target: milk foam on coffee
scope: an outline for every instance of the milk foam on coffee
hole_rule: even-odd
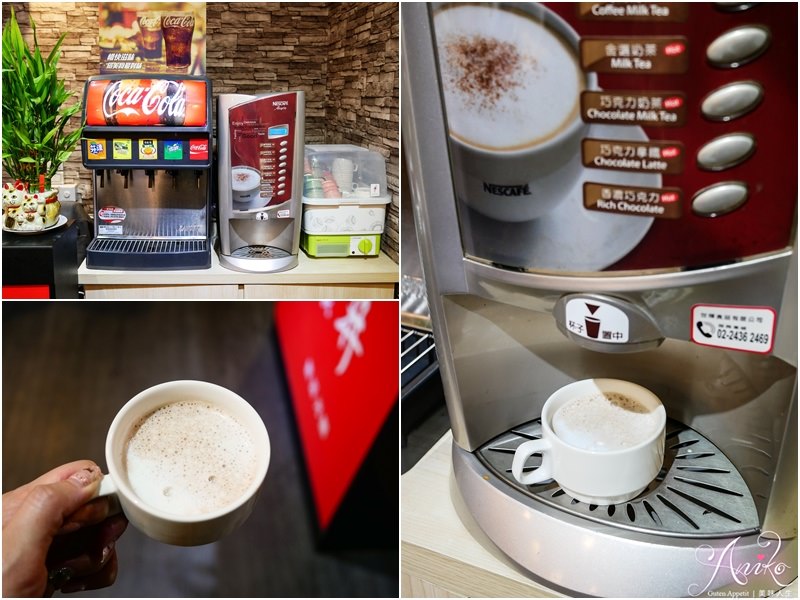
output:
[[[148,504],[169,513],[184,515],[203,514],[225,507],[243,496],[256,474],[257,464],[254,446],[247,430],[233,416],[204,401],[187,400],[166,405],[145,416],[134,425],[125,449],[125,468],[129,482],[135,494]]]
[[[599,392],[593,395],[577,398],[568,402],[556,411],[552,420],[552,429],[561,440],[571,445],[585,450],[602,452],[620,450],[634,446],[650,438],[658,432],[660,421],[657,411],[626,395],[614,392]]]
[[[433,17],[450,134],[468,144],[496,151],[523,149],[539,145],[558,135],[578,117],[579,96],[585,85],[585,78],[581,72],[575,51],[554,31],[519,10],[473,5],[457,5],[439,10]]]
[[[243,192],[252,190],[258,187],[260,183],[260,176],[257,170],[249,167],[236,167],[232,169],[232,187],[234,191]]]

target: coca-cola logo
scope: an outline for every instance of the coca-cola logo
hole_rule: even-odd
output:
[[[139,15],[138,19],[140,27],[143,27],[149,29],[156,29],[160,27],[161,23],[160,16],[156,15],[155,16],[147,15]]]
[[[207,161],[209,158],[209,139],[189,139],[189,146],[190,150],[189,154],[190,160],[200,160]]]
[[[162,17],[162,27],[176,27],[187,28],[194,27],[194,17],[190,15],[172,15]]]
[[[128,116],[142,115],[147,116],[156,114],[160,117],[164,115],[179,120],[185,116],[186,108],[186,90],[184,82],[169,80],[151,80],[147,86],[133,84],[130,80],[119,80],[105,88],[102,105],[104,117],[108,120],[120,114]]]

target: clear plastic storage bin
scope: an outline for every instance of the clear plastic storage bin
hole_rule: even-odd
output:
[[[302,234],[301,245],[308,254],[315,257],[336,256],[378,256],[384,226],[386,206],[390,201],[386,179],[385,160],[380,154],[354,145],[307,145],[305,149]]]

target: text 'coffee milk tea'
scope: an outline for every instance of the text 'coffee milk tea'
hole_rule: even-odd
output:
[[[564,442],[578,448],[591,451],[602,452],[621,450],[635,446],[651,438],[660,430],[660,421],[657,410],[646,406],[637,400],[623,394],[612,392],[599,392],[593,395],[574,399],[559,408],[553,416],[552,427],[556,435]]]
[[[464,143],[494,151],[510,151],[530,148],[541,144],[556,136],[575,120],[579,110],[579,96],[585,85],[585,78],[580,69],[576,52],[554,31],[520,10],[476,5],[459,5],[440,9],[433,17],[450,134]]]
[[[254,446],[247,430],[231,416],[219,408],[202,401],[188,400],[167,405],[158,409],[139,420],[132,429],[125,450],[125,468],[130,485],[137,496],[153,507],[176,515],[197,515],[222,509],[242,497],[256,475],[257,465]]]

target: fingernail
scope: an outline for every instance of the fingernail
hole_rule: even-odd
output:
[[[103,565],[107,562],[111,555],[114,549],[114,542],[111,542],[102,549],[101,562]]]
[[[124,532],[126,530],[128,523],[127,519],[122,516],[115,516],[110,519],[106,522],[109,529],[108,531],[111,538],[114,540],[118,539]]]
[[[100,478],[101,474],[99,467],[93,466],[81,470],[71,475],[69,479],[75,482],[82,487],[86,487]]]
[[[69,522],[62,527],[58,532],[58,535],[62,535],[77,532],[82,526],[82,524],[78,522]]]

